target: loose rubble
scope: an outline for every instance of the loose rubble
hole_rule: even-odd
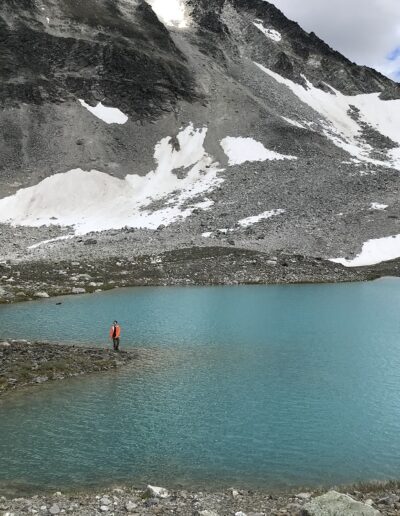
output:
[[[342,494],[334,490],[327,492],[310,492],[305,497],[303,492],[298,495],[261,490],[248,490],[234,489],[239,494],[232,496],[232,489],[214,492],[208,491],[171,490],[160,487],[148,486],[145,490],[122,486],[89,493],[60,493],[13,498],[0,497],[0,516],[20,516],[28,514],[70,514],[78,516],[92,516],[102,514],[113,516],[130,514],[143,515],[155,515],[173,514],[185,516],[358,516],[394,516],[400,514],[400,484],[388,483],[341,490]],[[162,493],[162,496],[153,497],[153,493]]]

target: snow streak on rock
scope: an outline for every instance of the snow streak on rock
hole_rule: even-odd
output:
[[[367,162],[386,167],[400,169],[400,100],[383,101],[379,98],[380,93],[366,94],[347,96],[327,85],[330,91],[325,91],[315,87],[304,77],[306,87],[285,78],[260,64],[255,63],[262,71],[272,77],[278,82],[285,85],[303,102],[308,105],[323,117],[321,123],[324,133],[333,143],[361,161]],[[369,157],[374,150],[363,138],[363,128],[360,124],[366,125],[394,142],[398,147],[387,151],[387,160],[379,160]]]
[[[144,176],[132,174],[122,179],[115,178],[98,170],[87,171],[76,169],[49,177],[35,186],[19,190],[15,195],[0,200],[0,222],[33,227],[49,225],[74,226],[76,234],[85,234],[90,232],[121,228],[126,226],[156,229],[160,224],[168,225],[180,219],[188,217],[196,208],[207,209],[213,204],[205,195],[223,181],[216,176],[219,171],[218,164],[213,162],[213,158],[206,153],[203,145],[207,132],[207,128],[195,129],[190,125],[180,132],[174,141],[169,137],[162,139],[156,146],[154,156],[158,168]],[[172,172],[177,169],[183,169],[186,175],[181,179]],[[157,205],[153,210],[151,204],[157,200]],[[202,201],[198,201],[198,196],[203,196]],[[197,202],[190,201],[197,197]]]
[[[277,31],[273,29],[265,28],[261,20],[258,20],[252,24],[257,28],[266,36],[273,41],[278,42],[282,41],[282,35]]]
[[[233,137],[226,137],[221,142],[222,147],[229,160],[229,165],[239,165],[248,161],[248,162],[272,160],[282,160],[286,159],[293,160],[298,158],[291,156],[283,155],[265,148],[263,144],[251,138]]]
[[[285,209],[276,209],[274,210],[266,211],[260,214],[242,219],[238,221],[238,224],[243,227],[247,227],[252,225],[262,220],[268,219],[275,216],[285,213]]]

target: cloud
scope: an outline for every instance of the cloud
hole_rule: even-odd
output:
[[[330,45],[350,59],[358,63],[372,67],[393,78],[399,78],[400,68],[400,0],[268,0],[281,10],[290,18],[296,21],[307,31],[313,31]]]

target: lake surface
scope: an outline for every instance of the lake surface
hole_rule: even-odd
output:
[[[386,279],[370,283],[331,285],[126,289],[88,296],[68,297],[0,307],[0,336],[108,345],[108,328],[114,317],[120,321],[123,332],[122,346],[148,348],[141,361],[121,371],[50,384],[8,396],[0,401],[0,486],[53,489],[127,481],[136,483],[147,482],[169,486],[274,487],[344,483],[364,480],[400,478],[400,280]]]

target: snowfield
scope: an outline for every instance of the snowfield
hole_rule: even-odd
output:
[[[242,219],[238,221],[238,224],[243,227],[248,227],[262,220],[268,219],[272,217],[280,215],[286,212],[285,211],[284,209],[276,209],[274,210],[266,211],[258,215],[253,216]]]
[[[101,120],[108,124],[118,124],[123,125],[128,121],[128,117],[121,111],[117,108],[107,107],[100,102],[94,107],[91,106],[81,99],[79,99],[80,104],[95,116]]]
[[[261,31],[264,35],[270,39],[275,42],[279,42],[282,40],[282,36],[279,32],[274,29],[271,29],[265,28],[261,20],[255,20],[257,21],[252,24]]]
[[[163,138],[155,147],[154,158],[157,164],[156,169],[143,176],[132,174],[121,180],[98,170],[86,171],[79,168],[48,177],[35,186],[19,190],[16,194],[0,200],[0,222],[35,227],[50,225],[73,226],[76,234],[82,235],[90,232],[129,227],[156,229],[160,224],[169,225],[178,220],[190,216],[195,208],[208,209],[214,204],[204,195],[224,181],[216,176],[221,169],[206,152],[203,145],[207,132],[206,128],[195,129],[190,125],[178,134],[177,139],[178,145],[173,145],[170,137]],[[182,179],[178,178],[172,171],[182,168],[187,169],[187,175]],[[161,201],[161,205],[152,210],[150,206],[153,201]],[[191,203],[191,199],[204,196],[202,202]]]
[[[379,98],[380,93],[366,94],[347,96],[329,86],[331,93],[314,87],[305,76],[306,88],[283,77],[260,64],[254,63],[258,68],[281,84],[286,85],[301,101],[309,106],[323,117],[321,123],[325,136],[337,145],[359,160],[377,165],[394,168],[400,171],[400,147],[388,151],[386,161],[369,158],[373,148],[362,139],[362,126],[349,114],[352,110],[359,121],[367,124],[400,146],[400,100],[394,100],[384,101]]]
[[[229,165],[239,165],[248,161],[249,162],[272,160],[285,160],[283,159],[294,160],[298,157],[283,155],[276,152],[266,149],[263,144],[251,138],[233,137],[226,137],[221,141],[221,145],[229,161]]]
[[[354,267],[374,265],[386,261],[392,260],[400,257],[400,235],[396,235],[377,239],[370,240],[363,244],[361,253],[354,259],[350,260],[343,258],[331,259],[332,262],[341,264],[347,267]]]

